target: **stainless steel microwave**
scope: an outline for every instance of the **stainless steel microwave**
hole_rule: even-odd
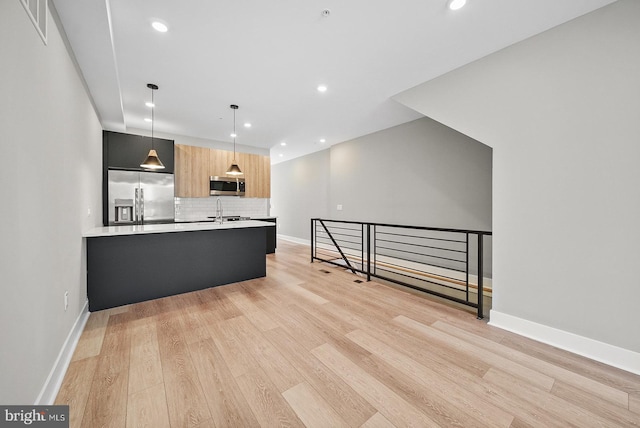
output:
[[[233,196],[245,196],[245,178],[226,177],[212,176],[210,178],[210,196],[217,196],[228,195]]]

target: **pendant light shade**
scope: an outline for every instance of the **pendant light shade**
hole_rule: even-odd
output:
[[[157,85],[149,83],[147,86],[151,91],[151,109],[152,114],[151,127],[151,148],[147,157],[140,165],[143,168],[155,170],[164,169],[165,167],[159,158],[157,153],[154,147],[154,113],[155,106],[154,99],[154,91],[158,89]]]
[[[230,108],[233,109],[234,115],[234,129],[233,133],[234,143],[234,149],[233,160],[230,166],[226,172],[227,175],[236,176],[243,175],[243,173],[239,167],[237,163],[235,158],[236,140],[236,111],[239,107],[236,105],[230,105]]]
[[[242,175],[243,173],[235,161],[234,161],[226,172],[226,174],[233,175]]]
[[[158,157],[157,153],[155,149],[151,149],[147,157],[143,163],[142,162],[141,167],[149,169],[164,169],[165,167]]]

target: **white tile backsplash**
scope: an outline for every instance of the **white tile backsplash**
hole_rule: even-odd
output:
[[[175,198],[175,217],[176,221],[203,221],[216,214],[216,203],[217,197],[210,197],[206,198]],[[223,215],[228,216],[244,216],[248,217],[269,216],[269,203],[270,199],[262,198],[247,198],[232,196],[220,196],[223,209]]]

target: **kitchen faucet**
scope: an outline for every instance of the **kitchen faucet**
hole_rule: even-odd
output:
[[[220,197],[218,197],[216,201],[216,221],[218,221],[221,225],[223,222],[223,212],[222,203]]]

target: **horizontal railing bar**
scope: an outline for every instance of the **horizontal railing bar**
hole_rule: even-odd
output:
[[[414,277],[410,275],[385,269],[378,269],[378,271],[388,272],[397,275],[413,279],[417,281],[425,282],[431,284],[444,287],[461,293],[465,293],[464,289],[450,285],[438,283],[431,280]],[[468,300],[462,299],[466,302]]]
[[[361,237],[353,236],[344,236],[344,235],[340,237],[335,237],[333,238],[337,241],[358,242],[362,242],[362,238]],[[325,239],[329,239],[330,241],[330,237],[326,236],[319,236],[319,238]],[[350,240],[349,240],[345,238],[355,238]]]
[[[410,259],[402,258],[397,256],[393,256],[388,254],[382,254],[378,253],[377,255],[380,256],[384,256],[397,259],[400,260],[409,262],[426,264],[426,265],[454,271],[463,273],[466,272],[465,270],[452,267],[448,266],[444,266],[433,263],[427,263],[414,260]]]
[[[399,242],[395,241],[380,239],[378,239],[378,242],[387,242],[396,244],[401,245],[405,245],[414,246],[422,248],[427,248],[453,252],[466,254],[466,251],[462,250],[451,249],[440,247],[435,247],[431,246],[412,243]]]
[[[331,234],[334,235],[357,236],[361,236],[360,230],[349,230],[333,228],[329,227],[328,229]],[[348,232],[354,232],[352,233],[346,233]]]
[[[474,230],[461,229],[445,228],[441,228],[420,226],[402,225],[398,225],[382,223],[368,222],[362,222],[343,220],[334,220],[318,218],[314,218],[311,220],[318,221],[331,222],[335,223],[356,224],[360,225],[365,224],[383,227],[400,228],[412,229],[417,230],[427,230],[447,232],[466,233],[484,235],[492,235],[492,232],[488,231]]]
[[[466,263],[466,261],[465,260],[461,260],[444,257],[431,255],[429,254],[414,252],[405,250],[401,250],[383,246],[378,245],[377,248],[380,248],[397,252],[411,254],[419,255],[421,256],[434,258],[456,262],[462,263]]]
[[[361,242],[363,240],[359,237],[345,236],[339,237],[335,237],[334,235],[334,239],[338,242],[349,242],[353,243],[357,242]],[[348,238],[355,238],[353,239],[346,239]]]
[[[393,263],[389,261],[376,260],[372,264],[376,269],[379,266],[389,266],[409,272],[417,272],[415,273],[431,276],[436,280],[453,282],[461,286],[466,286],[465,281],[460,279],[443,274],[415,268],[409,268],[409,267]],[[465,273],[465,270],[461,270],[449,267],[444,267],[431,264],[421,263],[410,260],[394,257],[394,259],[406,261],[421,264],[432,267],[439,267],[451,271]],[[346,255],[352,261],[356,260],[359,264],[365,262],[357,255]],[[337,252],[334,252],[330,254],[332,258],[337,259],[341,258]],[[326,252],[322,254],[327,254]]]
[[[334,238],[336,242],[345,242],[355,244],[359,244],[363,241],[361,240],[357,240],[353,241],[353,240],[340,239],[336,239]],[[327,240],[330,242],[334,242],[330,240],[331,239],[327,237],[319,237],[317,238]]]
[[[463,244],[467,242],[464,240],[457,240],[451,239],[439,238],[424,236],[414,235],[400,234],[381,231],[377,231],[376,234],[379,235],[385,235],[405,237],[421,239],[435,240],[439,241],[456,243]]]
[[[362,236],[362,235],[359,230],[353,230],[349,232],[355,232],[353,233],[345,233],[350,231],[348,231],[343,230],[337,231],[331,228],[328,228],[332,235],[351,236]]]
[[[351,231],[360,231],[360,229],[358,228],[348,228],[344,227],[334,226],[327,225],[327,228],[332,229],[350,230]]]
[[[444,278],[447,278],[442,281],[450,280],[463,285],[466,283],[458,278],[451,277],[446,275],[418,269],[410,269],[411,271],[423,274]],[[390,266],[399,268],[401,270],[406,270],[404,271],[410,270],[404,266],[396,264],[389,262],[376,262],[375,265],[377,269],[379,265],[380,266]]]
[[[330,229],[330,230],[335,237],[336,235],[345,236],[360,237],[363,235],[360,233],[354,234],[350,234],[338,232],[334,232],[334,231]],[[355,230],[354,230],[354,232],[360,232]]]
[[[348,240],[343,238],[341,239],[335,239],[336,243],[340,243],[355,244],[361,244],[362,240],[358,240],[356,241]]]

